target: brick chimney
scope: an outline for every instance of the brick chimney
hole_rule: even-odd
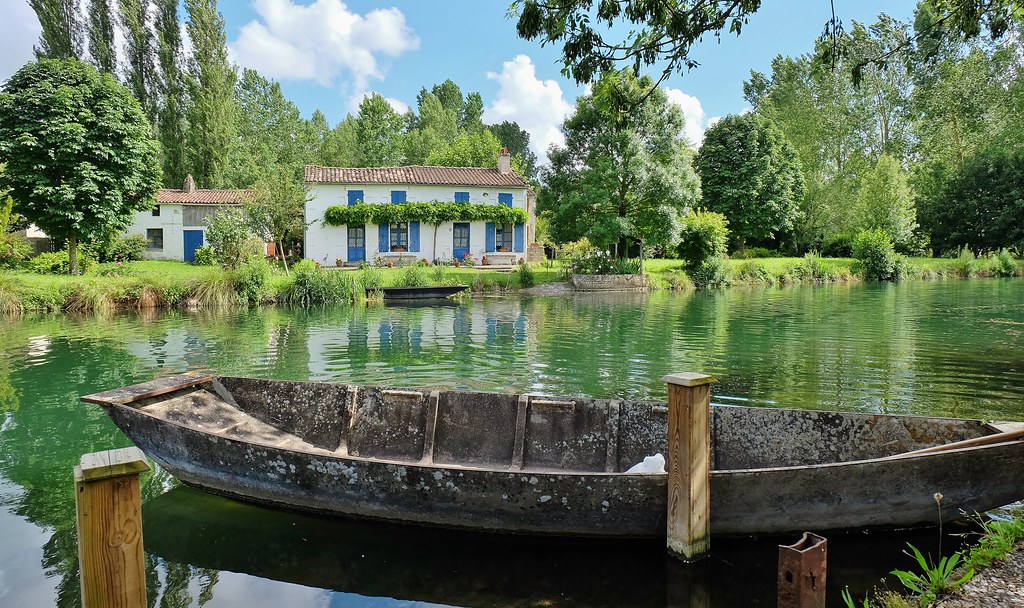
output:
[[[497,167],[500,173],[507,174],[511,172],[511,157],[507,147],[503,147],[498,156]]]
[[[194,180],[190,173],[185,178],[183,185],[182,190],[187,193],[193,193],[196,189],[196,185]]]

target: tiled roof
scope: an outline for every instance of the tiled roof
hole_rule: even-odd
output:
[[[528,184],[514,172],[501,174],[497,168],[414,166],[360,168],[325,167],[308,164],[305,168],[305,182],[310,183],[337,184],[382,184],[466,186],[528,188]]]
[[[160,189],[157,195],[157,202],[171,204],[240,204],[244,198],[251,198],[254,193],[250,190],[210,189],[197,189],[190,192],[185,190],[175,189]]]

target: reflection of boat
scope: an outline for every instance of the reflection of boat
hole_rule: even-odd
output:
[[[541,396],[302,383],[186,374],[89,396],[82,400],[103,405],[114,421],[138,446],[185,483],[240,499],[317,512],[508,532],[566,535],[655,536],[665,534],[666,475],[622,473],[649,455],[666,452],[666,409],[664,403]],[[1024,495],[1024,443],[1019,434],[1001,435],[980,421],[717,406],[712,411],[711,525],[713,534],[748,534],[858,527],[933,524],[937,521],[936,493],[942,493],[941,509],[946,520],[1012,502]],[[938,445],[939,451],[915,453]]]
[[[443,286],[394,287],[385,287],[379,288],[383,295],[385,301],[394,300],[438,300],[447,298],[468,288],[468,285],[445,285]]]

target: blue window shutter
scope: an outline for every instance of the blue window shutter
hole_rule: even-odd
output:
[[[362,190],[349,190],[347,194],[348,194],[348,205],[351,206],[364,201],[364,194]]]
[[[524,252],[524,224],[515,224],[514,229],[514,245],[513,250],[516,252]]]
[[[413,252],[418,252],[420,249],[420,221],[409,221],[409,250]]]
[[[498,193],[498,199],[499,203],[511,208],[513,205],[513,195],[510,193]]]
[[[379,252],[389,252],[389,241],[390,237],[389,232],[389,226],[381,224],[378,228],[379,247],[378,248]]]
[[[459,203],[468,203],[470,200],[469,196],[469,192],[454,192],[454,202]]]
[[[391,191],[391,203],[406,203],[406,191]]]
[[[495,224],[491,222],[487,222],[485,226],[485,242],[486,240],[485,249],[488,252],[495,252]]]

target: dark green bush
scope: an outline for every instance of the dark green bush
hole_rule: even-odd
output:
[[[519,283],[522,288],[528,288],[534,286],[536,283],[536,277],[535,273],[529,264],[524,263],[519,265],[518,270],[518,275]]]
[[[992,271],[995,276],[1004,277],[1011,277],[1016,276],[1019,271],[1019,265],[1012,252],[1004,248],[993,256]]]
[[[820,252],[823,257],[830,258],[848,258],[853,257],[853,244],[854,236],[847,234],[837,234],[826,238],[821,242]]]
[[[232,277],[235,290],[243,301],[256,306],[262,302],[266,293],[266,289],[272,274],[272,268],[264,257],[255,257],[243,263],[234,272]]]
[[[137,234],[112,239],[108,242],[97,247],[99,262],[126,262],[143,260],[145,251],[147,244],[145,237]]]
[[[689,268],[697,268],[710,258],[723,257],[727,250],[729,233],[728,222],[723,214],[704,210],[698,209],[693,211],[683,219],[683,226],[680,235],[681,239],[677,249],[680,258],[684,260]]]
[[[871,230],[864,230],[857,234],[853,242],[853,256],[861,262],[864,277],[869,280],[882,281],[898,281],[906,271],[906,263],[903,257],[895,252],[894,246],[889,234],[879,228]]]
[[[292,270],[292,283],[284,290],[283,297],[286,302],[304,306],[316,306],[349,303],[353,301],[353,287],[348,274],[340,271],[326,271],[320,268],[311,260],[303,260],[294,266]]]
[[[690,277],[694,284],[698,288],[706,288],[718,286],[724,286],[728,284],[728,279],[724,262],[721,258],[713,257],[706,260],[698,267],[690,271]]]

